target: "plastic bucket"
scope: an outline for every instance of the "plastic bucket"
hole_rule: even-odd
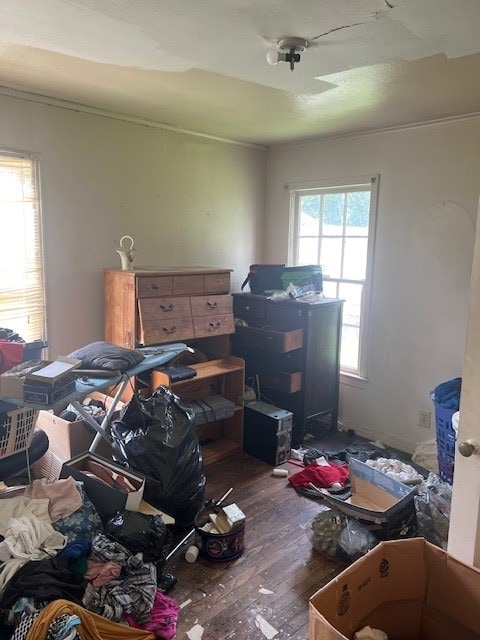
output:
[[[194,519],[195,531],[195,543],[199,550],[199,556],[206,560],[214,562],[225,562],[236,559],[243,554],[245,547],[245,523],[227,534],[216,534],[204,531],[201,527],[205,525],[209,520],[208,514],[212,512],[212,507],[207,507],[198,512]]]

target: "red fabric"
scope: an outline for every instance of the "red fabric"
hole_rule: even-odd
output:
[[[294,487],[308,488],[310,483],[322,488],[329,488],[334,482],[338,482],[344,487],[349,475],[348,466],[344,466],[333,463],[328,463],[328,466],[323,466],[314,461],[302,470],[290,476],[289,481]]]
[[[0,340],[0,373],[2,373],[9,370],[22,362],[25,344],[21,343],[4,340]]]

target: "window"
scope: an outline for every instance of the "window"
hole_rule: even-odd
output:
[[[0,221],[2,249],[0,253],[0,327],[11,329],[28,342],[45,337],[45,297],[43,273],[41,222],[38,183],[38,160],[33,155],[8,152],[0,152]]]
[[[364,178],[325,184],[317,183],[308,188],[290,188],[292,212],[291,241],[289,261],[293,264],[320,264],[323,270],[324,292],[326,296],[344,299],[341,351],[341,373],[353,374],[362,378],[366,378],[366,349],[373,255],[378,176]]]

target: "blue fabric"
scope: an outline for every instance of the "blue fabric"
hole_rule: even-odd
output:
[[[91,540],[77,539],[73,541],[68,543],[63,549],[59,551],[57,555],[60,557],[65,557],[73,561],[77,560],[82,557],[86,557],[90,554],[91,548]]]
[[[99,515],[93,504],[85,493],[82,482],[76,482],[77,488],[82,496],[83,502],[83,506],[73,513],[52,524],[53,528],[67,537],[69,543],[73,541],[88,541],[93,539],[97,533],[103,532],[103,525]]]
[[[444,382],[439,385],[429,394],[432,401],[447,409],[452,409],[456,411],[459,409],[460,402],[462,378],[459,377],[454,379]]]

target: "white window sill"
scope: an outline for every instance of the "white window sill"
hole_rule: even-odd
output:
[[[343,384],[360,388],[367,388],[368,382],[368,378],[362,377],[357,374],[346,372],[340,371],[340,384]]]

